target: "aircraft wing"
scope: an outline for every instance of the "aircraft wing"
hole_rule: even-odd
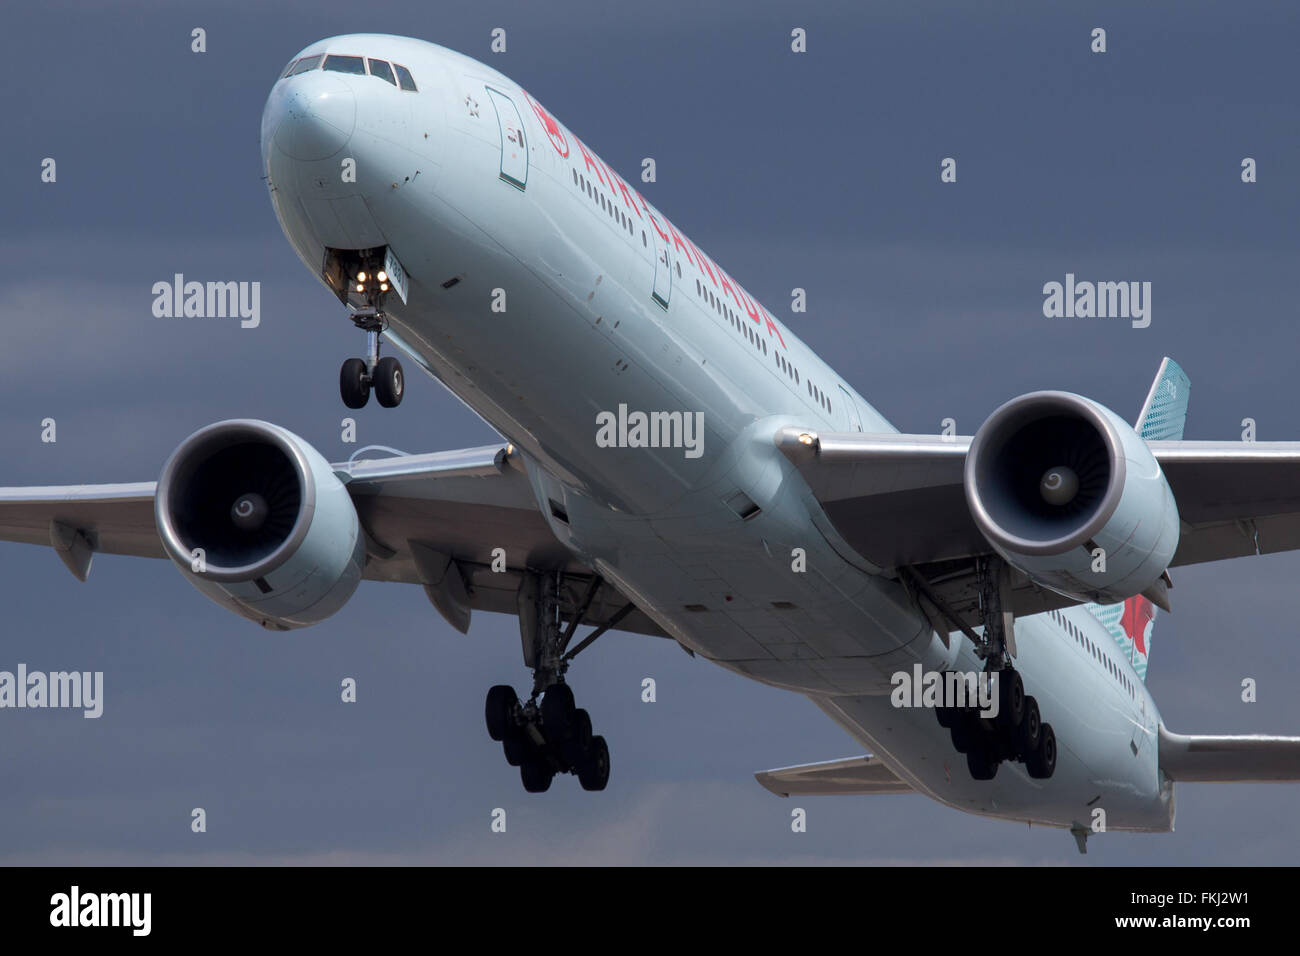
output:
[[[913,792],[911,786],[898,777],[873,755],[863,756],[764,771],[754,774],[763,787],[780,796],[803,795],[863,795]]]
[[[469,609],[517,614],[516,593],[524,571],[565,571],[566,590],[561,608],[568,613],[578,606],[593,573],[556,539],[538,509],[526,476],[504,446],[494,446],[335,464],[335,474],[347,485],[368,540],[365,579],[420,584],[453,626],[468,625],[468,614],[449,614],[440,597],[450,558],[463,579]],[[126,484],[54,486],[0,489],[0,540],[51,546],[76,577],[84,581],[95,553],[165,558],[154,521],[155,482]],[[600,588],[582,622],[597,626],[608,621],[628,603],[608,584]],[[657,635],[664,632],[638,609],[619,619],[618,630]],[[504,550],[506,571],[492,571],[493,551]]]
[[[864,559],[909,581],[917,576],[972,623],[977,623],[973,575],[964,572],[972,557],[993,553],[968,511],[963,484],[965,460],[972,438],[963,436],[807,432],[785,427],[774,437],[778,447],[800,471],[837,534]],[[1181,518],[1180,542],[1170,566],[1300,549],[1300,442],[1213,442],[1165,440],[1147,442],[1173,492]],[[1032,614],[1076,603],[1065,597],[1035,587],[1022,575],[1013,571],[1011,601],[1015,614]]]

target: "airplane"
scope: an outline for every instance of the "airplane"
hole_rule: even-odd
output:
[[[0,489],[0,539],[51,547],[76,578],[85,580],[95,553],[168,558],[205,597],[272,631],[309,626],[331,617],[366,579],[419,584],[449,626],[466,633],[474,611],[515,614],[531,685],[524,697],[504,683],[487,691],[485,727],[529,792],[546,792],[557,774],[572,773],[586,790],[604,790],[610,777],[609,746],[575,698],[568,675],[577,655],[610,629],[675,641],[690,653],[759,682],[805,695],[867,750],[848,759],[758,772],[758,782],[777,795],[918,793],[965,813],[1070,830],[1082,852],[1102,810],[1108,832],[1172,831],[1176,783],[1300,780],[1300,737],[1187,735],[1169,731],[1144,683],[1157,609],[1169,610],[1172,567],[1300,548],[1300,443],[1183,441],[1191,381],[1174,360],[1163,360],[1135,424],[1082,394],[1040,390],[1006,401],[971,436],[900,434],[868,401],[526,90],[486,64],[429,42],[383,34],[350,34],[316,41],[294,56],[271,88],[261,120],[261,159],[271,202],[288,242],[366,340],[365,355],[342,362],[339,396],[348,408],[400,405],[407,390],[402,358],[443,385],[504,437],[492,446],[331,462],[290,430],[261,420],[223,420],[189,435],[167,459],[156,482]]]

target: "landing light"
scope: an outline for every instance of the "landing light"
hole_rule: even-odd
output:
[[[357,274],[356,278],[358,282],[364,282],[366,279],[366,275],[364,271],[362,271]]]
[[[365,288],[364,284],[358,283],[356,287],[356,292],[360,293],[364,292]]]
[[[377,279],[382,283],[387,282],[388,278],[386,272],[381,270],[377,274]]]
[[[805,445],[811,445],[816,441],[815,436],[809,433],[801,433],[798,437],[799,442]]]
[[[380,291],[387,291],[389,287],[386,282],[381,282],[380,287]]]

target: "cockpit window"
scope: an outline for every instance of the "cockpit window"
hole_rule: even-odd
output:
[[[314,55],[299,60],[293,68],[290,75],[297,75],[317,68],[321,61],[323,55]]]
[[[366,71],[363,58],[359,56],[350,56],[330,55],[325,59],[324,70],[352,74],[365,75]]]
[[[410,91],[418,91],[415,82],[409,70],[403,66],[397,64],[393,64],[400,82],[399,81],[400,89]]]
[[[289,76],[297,60],[291,60],[282,73],[281,78]]]
[[[391,67],[387,61],[374,59],[369,59],[368,62],[371,75],[385,80],[394,86],[398,85]]]

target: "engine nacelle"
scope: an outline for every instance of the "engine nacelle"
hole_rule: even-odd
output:
[[[1174,555],[1179,539],[1179,518],[1175,500],[1161,469],[1145,443],[1131,427],[1106,407],[1076,394],[1046,390],[1021,396],[999,407],[977,431],[965,460],[965,496],[975,522],[993,547],[1005,560],[1043,587],[1082,600],[1113,604],[1143,592],[1158,580]],[[1094,553],[1100,547],[1105,569]]]
[[[255,420],[230,420],[207,426],[187,438],[166,461],[154,497],[156,524],[166,552],[191,582],[210,599],[268,628],[282,630],[314,624],[332,615],[352,596],[360,581],[365,559],[365,540],[349,493],[323,457],[301,438],[278,426]]]

